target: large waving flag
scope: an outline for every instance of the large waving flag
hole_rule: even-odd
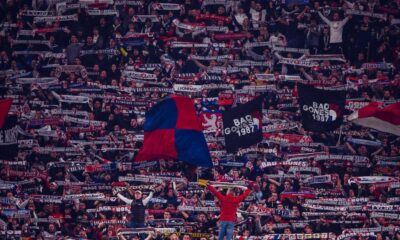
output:
[[[9,98],[7,99],[0,100],[0,128],[3,128],[4,123],[5,124],[8,114],[9,111],[11,107],[13,99]]]
[[[193,101],[189,98],[180,96],[172,96],[162,101],[151,108],[146,114],[146,119],[144,125],[144,143],[137,156],[135,161],[142,161],[166,158],[172,158],[184,161],[190,164],[205,167],[211,167],[212,163],[207,144],[202,130],[202,126],[196,114]]]
[[[8,115],[10,109],[12,104],[12,98],[6,99],[0,100],[0,159],[8,160],[12,159],[17,156],[18,152],[18,140],[17,119],[17,115]]]
[[[383,108],[378,107],[382,104],[377,102],[373,102],[368,105],[360,109],[349,116],[347,119],[357,124],[367,127],[379,130],[380,131],[390,133],[395,135],[400,136],[400,102],[395,103]]]

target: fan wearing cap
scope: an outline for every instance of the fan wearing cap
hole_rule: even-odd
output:
[[[131,220],[130,227],[135,228],[145,227],[145,212],[146,206],[149,202],[153,196],[154,192],[152,188],[150,194],[144,199],[143,200],[142,192],[139,190],[133,191],[132,189],[128,189],[129,193],[135,197],[133,199],[129,199],[124,196],[120,193],[117,194],[118,198],[125,202],[127,204],[131,206]]]

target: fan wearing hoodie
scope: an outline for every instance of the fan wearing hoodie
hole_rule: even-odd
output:
[[[221,211],[220,218],[219,216],[220,226],[218,240],[224,240],[225,235],[227,240],[231,240],[233,235],[234,228],[234,224],[236,221],[236,215],[239,204],[252,192],[253,183],[250,183],[247,188],[245,187],[240,187],[247,190],[245,192],[238,196],[233,195],[236,194],[229,188],[225,196],[217,190],[212,186],[207,184],[207,188],[210,190],[213,195],[215,195],[220,203]]]

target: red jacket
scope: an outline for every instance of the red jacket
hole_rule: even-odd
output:
[[[221,209],[220,221],[228,221],[235,222],[236,220],[236,215],[237,209],[240,203],[251,193],[251,189],[248,188],[244,193],[237,197],[234,196],[230,194],[226,196],[222,194],[213,187],[210,185],[208,185],[208,189],[217,197],[220,203]]]

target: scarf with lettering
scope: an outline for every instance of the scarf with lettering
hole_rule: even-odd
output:
[[[382,62],[377,62],[379,63],[363,63],[361,67],[361,69],[377,69],[386,70],[394,68],[393,65],[394,64]]]
[[[205,20],[206,21],[215,21],[219,22],[220,21],[224,23],[229,24],[232,20],[230,18],[222,16],[220,16],[212,14],[200,14],[196,15],[196,20],[199,21]]]
[[[48,11],[32,10],[25,10],[19,13],[20,16],[32,17],[43,16],[49,16],[50,14],[50,12]]]
[[[25,178],[23,179],[29,178],[27,179],[39,178],[44,180],[47,179],[48,173],[44,171],[40,171],[36,169],[34,169],[28,172],[29,171],[18,171],[7,168],[6,171],[7,176],[14,177]]]
[[[189,59],[205,61],[209,61],[213,60],[220,61],[232,59],[232,55],[226,55],[210,56],[205,56],[195,55],[191,55],[190,54]]]
[[[237,40],[246,39],[248,37],[248,33],[226,33],[222,34],[216,34],[214,35],[214,39],[218,41],[224,41]]]
[[[353,177],[349,178],[348,183],[351,184],[356,184],[354,183],[361,184],[372,184],[385,183],[389,184],[392,182],[397,181],[397,179],[393,177],[383,176],[362,176],[358,177]]]
[[[78,21],[78,15],[76,14],[72,14],[72,15],[54,16],[40,16],[34,17],[33,23],[47,22],[59,22],[74,21]]]
[[[286,47],[277,46],[273,46],[272,50],[275,51],[282,52],[299,53],[305,54],[309,54],[309,49],[294,48]]]
[[[80,124],[80,125],[93,126],[102,126],[106,125],[105,122],[101,121],[92,120],[77,118],[76,117],[64,116],[63,119],[64,122]]]
[[[121,176],[117,179],[121,182],[133,182],[131,181],[138,182],[142,182],[157,183],[161,183],[164,181],[185,182],[185,181],[183,178],[175,177],[155,176],[141,175],[136,175],[132,176]]]
[[[385,20],[387,19],[387,14],[377,13],[370,12],[358,10],[348,9],[344,12],[347,14],[363,16],[369,16],[367,17],[377,18]]]
[[[280,64],[284,64],[296,66],[309,67],[309,68],[313,67],[318,66],[318,63],[311,61],[307,59],[303,59],[287,58],[280,58],[278,63]]]
[[[152,9],[156,10],[171,11],[178,11],[182,10],[183,6],[184,5],[172,3],[153,3],[152,5]]]
[[[59,65],[55,70],[55,75],[59,78],[61,75],[61,73],[68,73],[66,74],[73,73],[77,73],[81,75],[83,79],[87,77],[87,71],[85,67],[81,65]]]
[[[337,61],[346,62],[346,61],[345,57],[341,54],[317,54],[313,55],[308,55],[304,58],[307,60],[312,61]]]
[[[180,211],[197,212],[219,212],[220,210],[220,208],[218,207],[203,207],[187,206],[178,206],[178,210]]]
[[[232,62],[233,66],[238,67],[267,67],[271,68],[273,64],[272,61],[260,61],[242,60],[234,60],[230,62]]]
[[[102,10],[96,9],[87,9],[86,12],[89,16],[114,16],[114,15],[118,17],[119,16],[119,12],[117,10],[111,9],[106,9]]]
[[[115,0],[114,3],[115,6],[127,5],[130,6],[142,6],[143,4],[143,2],[139,0]]]

